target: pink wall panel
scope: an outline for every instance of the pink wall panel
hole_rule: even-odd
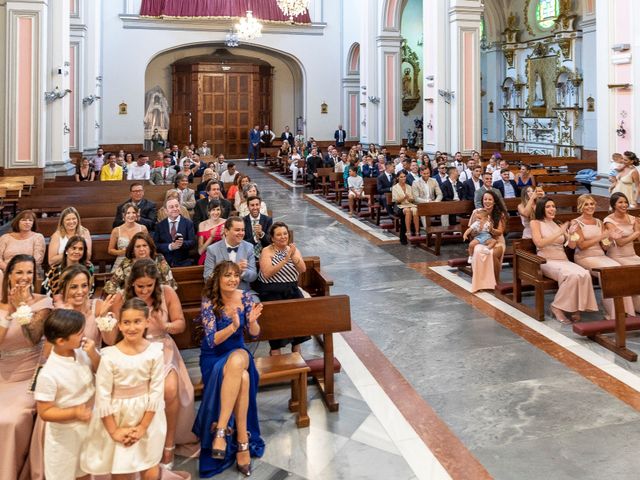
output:
[[[351,54],[349,65],[349,73],[358,73],[360,69],[360,48],[358,44],[355,44],[352,49]]]
[[[76,140],[76,117],[75,119],[77,97],[76,90],[76,69],[78,45],[76,44],[70,44],[70,55],[69,78],[70,88],[72,91],[69,95],[69,122],[70,134],[69,145],[73,147],[77,147]]]
[[[398,0],[388,0],[387,7],[385,14],[385,23],[384,28],[386,29],[393,28],[397,28],[397,25],[395,25],[395,16],[397,5]]]
[[[32,96],[33,80],[32,76],[33,66],[33,23],[34,19],[30,17],[19,17],[17,21],[17,38],[18,42],[17,61],[17,121],[16,125],[17,139],[17,161],[30,161],[32,157]]]
[[[358,137],[358,93],[349,93],[349,120],[347,136],[351,137]]]
[[[474,141],[474,123],[475,117],[474,112],[474,108],[476,100],[475,95],[475,81],[478,75],[475,70],[476,60],[476,51],[474,47],[474,37],[475,33],[472,31],[466,31],[462,33],[463,37],[462,41],[464,62],[462,66],[463,70],[463,88],[464,92],[463,105],[463,130],[462,134],[463,142],[463,150],[467,151],[476,148]]]

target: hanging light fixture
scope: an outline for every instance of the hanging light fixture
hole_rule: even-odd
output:
[[[240,19],[239,23],[235,24],[235,29],[237,36],[240,40],[251,40],[258,37],[261,37],[262,25],[259,21],[254,18],[251,11],[249,9],[246,13],[246,17]]]
[[[293,18],[303,14],[307,12],[309,4],[309,0],[277,0],[277,4],[282,11],[284,15],[289,17],[289,19],[293,24]]]
[[[239,43],[239,39],[237,34],[232,30],[226,34],[225,39],[225,45],[232,48],[234,47],[238,47]]]

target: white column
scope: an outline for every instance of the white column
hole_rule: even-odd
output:
[[[451,116],[451,152],[460,151],[467,155],[472,150],[480,150],[481,144],[480,41],[480,33],[481,15],[484,8],[480,0],[451,0],[449,12],[449,29],[450,47],[449,64],[451,71],[451,85],[455,95],[451,103],[452,107]]]
[[[84,69],[81,77],[84,95],[85,99],[94,99],[92,103],[81,103],[82,116],[83,152],[92,154],[97,150],[101,139],[101,113],[102,99],[95,99],[96,95],[102,98],[101,85],[102,68],[101,63],[101,13],[102,0],[84,0],[82,16],[86,29],[83,62]]]
[[[484,83],[486,88],[486,95],[482,98],[483,106],[483,110],[486,116],[486,122],[482,122],[482,127],[486,129],[486,141],[494,143],[502,143],[504,137],[503,128],[504,124],[502,116],[499,110],[502,105],[502,92],[501,85],[505,61],[500,44],[491,46],[485,53],[486,69],[484,69],[485,75]],[[489,102],[493,102],[493,113],[489,112]]]
[[[379,27],[377,2],[365,1],[361,3],[361,15],[359,21],[361,42],[360,47],[360,94],[359,98],[360,112],[360,139],[364,144],[373,143],[382,143],[379,133],[377,115],[379,104],[375,104],[369,101],[368,96],[375,96],[378,89],[377,60],[375,41]]]
[[[378,68],[377,73],[380,83],[374,97],[379,99],[376,110],[379,128],[380,143],[387,145],[399,145],[402,141],[402,134],[400,126],[401,105],[400,70],[401,61],[400,50],[401,38],[399,32],[386,32],[376,38]],[[373,95],[369,89],[368,94]]]
[[[2,62],[6,67],[6,73],[0,81],[0,91],[3,98],[0,102],[0,145],[5,168],[40,168],[44,166],[45,158],[44,138],[45,126],[43,94],[46,80],[47,28],[48,9],[46,3],[34,3],[27,1],[8,1],[0,11],[0,23],[3,27],[3,37],[2,41],[4,45]]]
[[[47,90],[62,94],[71,87],[69,71],[70,61],[70,5],[69,0],[58,0],[50,5],[49,9],[48,62],[49,71],[47,73]],[[73,170],[69,156],[69,95],[47,102],[47,162],[45,170],[45,176],[63,175],[70,174]]]

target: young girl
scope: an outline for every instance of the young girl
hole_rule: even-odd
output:
[[[118,326],[122,339],[116,345],[102,349],[101,360],[96,377],[96,412],[90,424],[88,438],[81,456],[81,470],[94,475],[112,474],[112,480],[129,478],[129,474],[139,472],[141,480],[156,480],[160,474],[158,465],[162,456],[166,431],[166,421],[164,413],[164,361],[162,344],[146,340],[145,333],[149,323],[149,310],[142,300],[134,298],[125,303],[121,310]]]
[[[88,475],[80,468],[80,453],[88,434],[88,423],[91,418],[91,405],[95,391],[93,374],[98,367],[100,360],[94,341],[84,336],[85,318],[81,313],[73,310],[59,309],[53,311],[46,319],[44,325],[44,334],[48,342],[54,347],[38,377],[35,393],[38,415],[45,421],[44,466],[45,475],[48,480],[71,480],[79,478],[88,479]]]
[[[469,256],[468,263],[472,262],[474,249],[479,244],[485,245],[489,249],[493,248],[496,244],[496,240],[491,236],[490,231],[492,227],[492,223],[489,217],[488,211],[484,209],[478,209],[475,211],[476,219],[463,234],[463,240],[467,241],[467,238],[472,237],[468,248]]]

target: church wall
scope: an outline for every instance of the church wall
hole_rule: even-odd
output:
[[[5,84],[6,74],[7,57],[6,46],[6,35],[0,35],[0,92],[6,92],[6,82]],[[6,110],[6,94],[2,94],[0,97],[0,155],[5,156],[5,138],[2,132],[5,132],[6,125],[5,120]],[[0,25],[6,25],[6,7],[4,3],[0,2]],[[6,158],[0,164],[5,165]]]
[[[409,112],[407,116],[400,112],[401,135],[403,139],[408,137],[408,131],[413,132],[415,127],[414,120],[423,117],[423,107],[425,95],[423,89],[424,67],[423,48],[418,43],[423,41],[423,23],[422,0],[408,0],[402,14],[401,27],[401,36],[406,39],[409,46],[418,56],[421,71],[419,76],[420,100],[414,109]]]

